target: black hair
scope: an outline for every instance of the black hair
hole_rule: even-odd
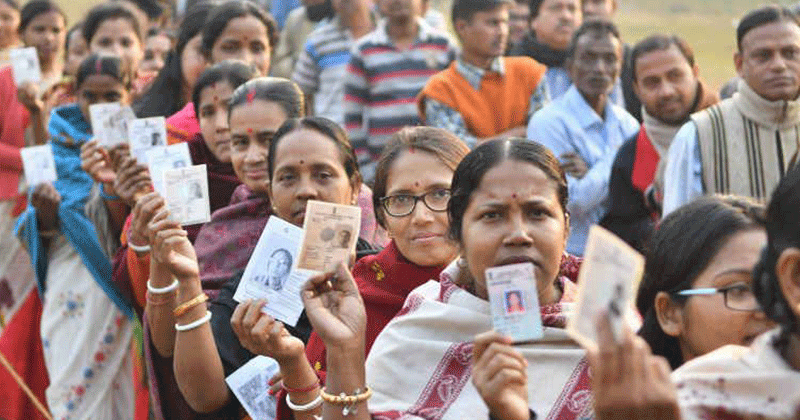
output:
[[[214,44],[225,29],[231,20],[242,17],[253,16],[260,20],[267,29],[267,35],[270,47],[275,50],[277,44],[278,34],[277,25],[273,17],[255,4],[246,0],[230,0],[217,6],[210,12],[208,17],[205,22],[202,32],[202,49],[209,61]]]
[[[139,41],[143,43],[145,24],[141,11],[137,10],[134,6],[124,1],[114,1],[99,4],[93,8],[87,13],[82,30],[83,36],[87,43],[87,45],[91,45],[91,41],[102,23],[108,20],[119,19],[125,19],[130,22]]]
[[[258,77],[236,88],[230,100],[228,118],[236,107],[254,100],[261,100],[278,104],[284,111],[288,118],[299,118],[305,115],[305,109],[304,96],[300,88],[293,82],[287,79],[275,77]]]
[[[528,4],[530,12],[529,18],[529,22],[533,20],[539,15],[542,4],[547,0],[530,0]],[[578,0],[578,9],[582,8],[583,0]]]
[[[597,37],[603,37],[608,35],[612,36],[618,40],[621,40],[621,36],[618,27],[613,22],[602,19],[590,19],[582,23],[574,32],[569,46],[567,50],[567,57],[571,60],[574,56],[577,46],[578,41],[582,36],[590,33]]]
[[[456,20],[461,19],[470,22],[475,13],[482,12],[491,11],[502,5],[507,5],[511,4],[511,0],[454,0],[452,6],[451,17],[453,25],[455,25]]]
[[[170,116],[178,112],[186,105],[182,100],[183,94],[182,89],[184,85],[181,56],[188,42],[201,32],[204,23],[210,11],[215,7],[216,3],[212,2],[203,2],[195,5],[188,10],[178,30],[177,42],[174,49],[169,52],[164,65],[147,90],[133,105],[136,114],[142,118],[157,116]]]
[[[149,20],[155,20],[162,16],[164,9],[157,0],[126,0],[143,12]]]
[[[755,28],[772,23],[781,22],[791,22],[796,25],[800,26],[797,15],[787,8],[775,5],[771,5],[756,9],[750,12],[742,18],[737,28],[737,48],[741,53],[742,45],[742,41],[746,34]]]
[[[777,263],[781,254],[788,248],[800,248],[800,165],[794,165],[779,183],[773,193],[766,212],[766,226],[768,242],[754,271],[754,293],[766,316],[781,325],[781,332],[774,344],[782,353],[788,344],[791,335],[800,332],[800,323],[788,301],[784,296],[776,273]]]
[[[0,0],[1,1],[6,4],[12,8],[17,11],[20,11],[20,8],[18,3],[14,0]]]
[[[513,138],[506,140],[494,140],[485,142],[466,155],[457,167],[454,173],[451,186],[451,197],[448,205],[449,227],[450,237],[461,244],[462,238],[462,229],[464,215],[469,205],[473,193],[479,186],[485,174],[491,169],[507,160],[529,163],[541,170],[555,184],[558,201],[566,216],[568,199],[568,188],[565,174],[559,161],[549,149],[535,141],[519,138]]]
[[[270,179],[274,179],[276,150],[281,141],[290,133],[303,129],[315,131],[325,136],[335,143],[339,152],[341,161],[352,186],[361,184],[362,180],[359,170],[356,156],[349,140],[347,134],[343,128],[334,122],[324,117],[305,117],[299,119],[295,118],[291,118],[284,122],[276,132],[270,143],[268,156],[267,156]]]
[[[126,89],[130,89],[131,81],[130,75],[126,70],[122,60],[118,57],[106,55],[92,54],[81,62],[76,73],[76,82],[75,86],[77,90],[88,77],[99,74],[108,75],[114,78],[124,85]]]
[[[20,12],[20,23],[18,29],[18,33],[23,33],[24,31],[31,22],[34,19],[39,15],[51,12],[56,12],[62,16],[66,23],[66,16],[63,11],[58,5],[57,3],[51,0],[31,0],[23,6]]]
[[[206,69],[199,77],[193,88],[192,95],[192,100],[195,112],[195,116],[199,118],[200,106],[200,97],[203,89],[217,82],[224,81],[230,84],[232,89],[235,90],[240,86],[253,78],[257,76],[258,72],[254,67],[237,60],[225,60]]]
[[[636,63],[639,58],[644,55],[656,51],[663,51],[668,49],[674,45],[681,53],[688,63],[690,67],[694,68],[695,62],[694,51],[684,39],[676,35],[654,34],[638,42],[631,50],[630,59],[633,80],[635,83],[637,79],[636,68]]]
[[[81,30],[82,28],[83,22],[78,22],[70,28],[67,31],[65,35],[65,42],[64,51],[65,57],[69,54],[68,51],[69,51],[70,43],[70,37],[76,32]]]
[[[463,158],[471,151],[465,143],[449,131],[439,128],[420,126],[418,127],[406,127],[394,134],[384,148],[376,167],[373,188],[372,200],[376,219],[381,226],[386,228],[384,208],[380,200],[386,196],[391,167],[404,151],[420,151],[434,156],[449,168],[454,171]]]
[[[651,348],[654,354],[665,357],[674,370],[684,362],[678,339],[665,333],[659,323],[655,306],[655,298],[659,292],[666,292],[677,304],[683,304],[687,298],[674,294],[681,290],[691,288],[696,279],[706,268],[731,237],[740,232],[764,228],[764,206],[746,198],[730,196],[706,196],[683,206],[666,216],[652,236],[647,253],[644,276],[637,293],[636,306],[643,319],[643,324],[639,332]]]

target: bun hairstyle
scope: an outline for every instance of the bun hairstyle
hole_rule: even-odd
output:
[[[655,298],[659,292],[669,293],[672,300],[681,305],[686,301],[686,297],[673,295],[678,291],[692,287],[696,279],[732,236],[740,232],[764,228],[764,207],[750,199],[732,196],[706,196],[683,206],[666,216],[652,237],[648,249],[644,276],[637,293],[636,306],[644,321],[638,334],[648,343],[654,354],[665,357],[674,370],[684,362],[678,339],[665,333],[662,329],[656,313]]]
[[[762,252],[761,259],[754,269],[754,293],[767,317],[780,324],[782,330],[775,343],[776,347],[782,350],[788,343],[791,334],[800,333],[798,319],[782,292],[780,284],[775,271],[779,257],[787,248],[800,248],[800,166],[796,165],[789,171],[776,188],[767,207],[766,224],[768,239],[768,244]]]
[[[567,211],[568,195],[568,187],[564,172],[559,161],[548,148],[536,142],[521,138],[514,138],[506,140],[493,140],[482,143],[463,158],[455,170],[451,187],[451,196],[448,206],[449,226],[449,236],[461,244],[462,236],[463,217],[470,202],[472,193],[478,188],[486,172],[503,162],[509,160],[530,163],[539,169],[555,184],[558,201],[565,215]]]
[[[76,75],[76,89],[78,89],[89,76],[101,74],[111,76],[120,82],[126,89],[130,89],[131,83],[130,73],[125,67],[122,61],[119,57],[106,55],[92,54],[83,60],[78,68]]]

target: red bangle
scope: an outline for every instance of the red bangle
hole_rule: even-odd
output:
[[[305,393],[313,391],[315,389],[320,386],[319,378],[318,380],[311,385],[305,388],[291,388],[286,386],[284,381],[281,381],[281,385],[282,389],[288,393]]]

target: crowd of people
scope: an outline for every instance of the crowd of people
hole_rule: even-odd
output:
[[[0,419],[244,419],[247,414],[225,379],[260,355],[276,360],[280,371],[267,382],[276,419],[732,419],[800,419],[800,61],[800,10],[770,5],[749,11],[737,23],[733,78],[719,93],[704,83],[692,48],[680,34],[653,34],[629,46],[615,24],[617,0],[453,0],[449,17],[424,0],[109,0],[95,5],[77,22],[69,22],[56,0],[0,1],[0,201]],[[361,228],[350,259],[309,279],[300,290],[304,311],[294,326],[265,313],[266,299],[238,302],[234,297],[268,220],[274,216],[302,229],[309,200],[361,208]],[[183,227],[155,187],[148,163],[138,160],[125,141],[109,148],[94,137],[89,106],[106,103],[129,105],[137,117],[166,117],[167,144],[187,144],[193,165],[206,165],[211,221]],[[575,312],[582,263],[591,227],[604,226],[645,256],[644,274],[630,303],[638,314],[638,330],[628,325],[619,336],[606,312],[593,319],[598,345],[583,347],[565,328]],[[521,344],[493,330],[486,270],[515,263],[532,263],[543,337]],[[21,148],[45,144],[52,150],[58,180],[32,185],[24,177]],[[291,253],[280,247],[255,277],[280,293],[293,266]],[[41,72],[40,81],[15,82],[11,50],[34,46]],[[525,312],[522,292],[506,295],[507,312]]]

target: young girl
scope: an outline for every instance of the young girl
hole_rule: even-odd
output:
[[[127,70],[134,76],[143,55],[144,32],[146,19],[140,10],[124,2],[106,2],[95,7],[88,12],[84,21],[82,32],[90,53],[114,55],[121,58]],[[132,77],[133,85],[137,87],[137,78]],[[137,97],[139,91],[134,91],[133,95]]]
[[[212,65],[228,59],[236,59],[252,65],[260,75],[268,75],[272,50],[277,42],[277,27],[272,17],[250,1],[232,0],[218,5],[210,11],[202,30],[201,49],[207,61]],[[174,143],[191,139],[199,131],[195,110],[191,108],[191,104],[187,104],[182,110],[167,119],[169,143]]]
[[[128,100],[129,81],[120,59],[91,55],[80,65],[76,78],[78,103],[55,109],[49,128],[58,177],[54,183],[37,185],[33,190],[29,206],[17,221],[17,234],[26,246],[31,256],[43,302],[41,332],[45,362],[50,380],[46,394],[47,404],[54,418],[100,418],[133,419],[132,361],[130,350],[134,314],[130,304],[111,283],[111,265],[96,235],[94,226],[83,210],[93,183],[91,177],[81,169],[80,146],[92,137],[88,113],[89,106],[96,103]]]
[[[201,40],[201,30],[208,14],[214,7],[213,2],[204,2],[192,6],[187,13],[178,30],[177,40],[174,50],[169,52],[163,67],[145,92],[134,104],[134,109],[139,117],[143,118],[155,116],[171,116],[191,102],[192,91],[198,78],[208,64],[200,48]]]

